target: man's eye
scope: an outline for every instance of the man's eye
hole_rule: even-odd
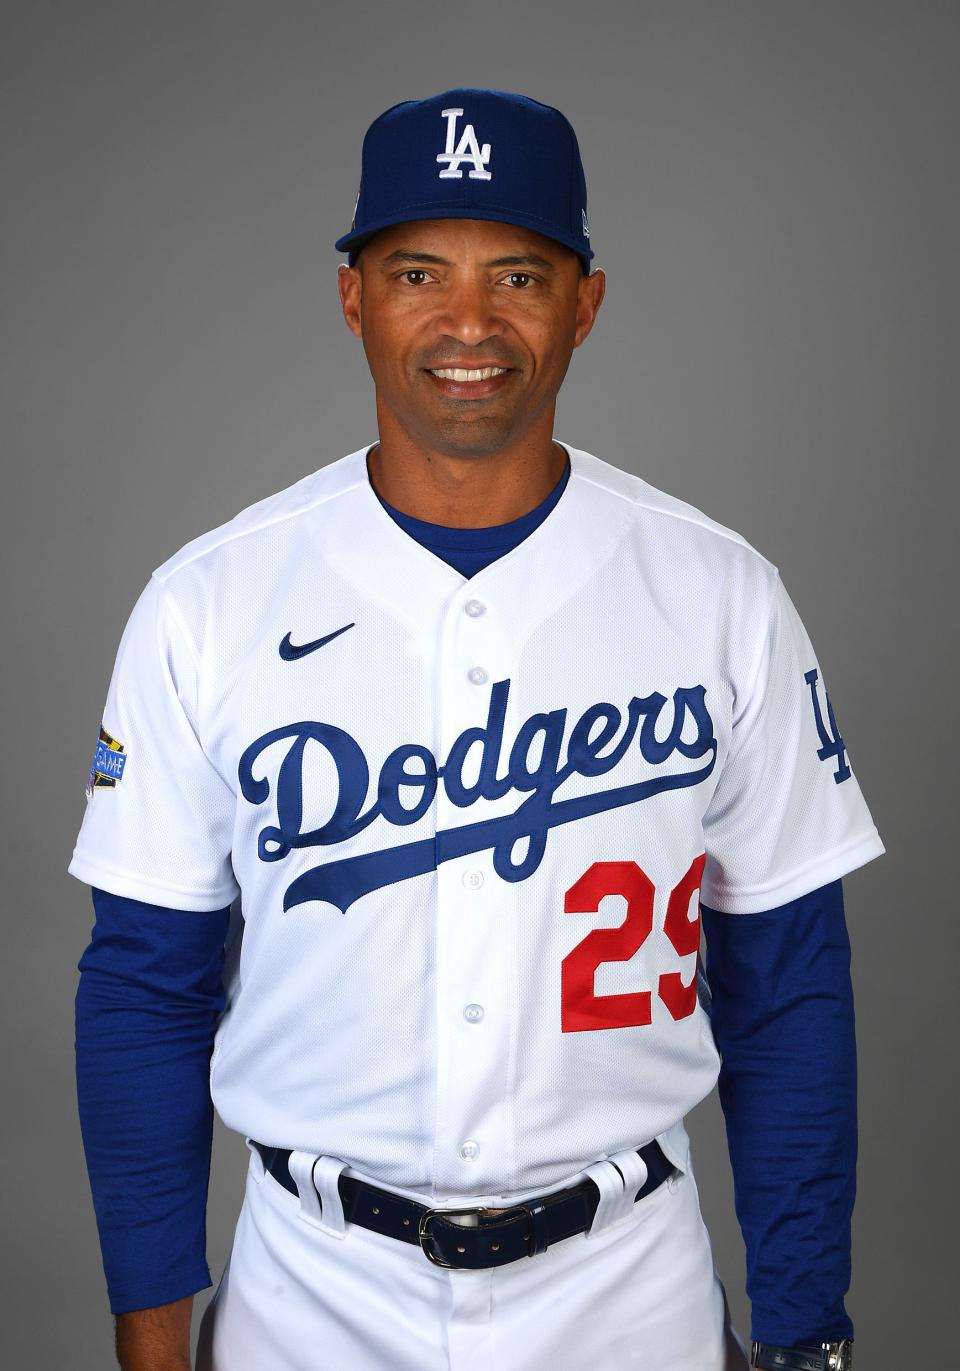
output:
[[[512,287],[524,289],[530,285],[534,279],[529,273],[521,272],[511,272],[505,279]]]
[[[424,270],[416,269],[409,269],[401,274],[403,280],[412,285],[418,286],[428,279],[427,274]]]

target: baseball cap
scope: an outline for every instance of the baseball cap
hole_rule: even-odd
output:
[[[363,141],[360,187],[350,231],[336,240],[336,249],[347,253],[352,266],[361,247],[378,231],[394,224],[426,219],[459,218],[494,220],[531,229],[567,246],[579,256],[587,273],[594,254],[590,245],[585,179],[577,138],[571,124],[559,110],[522,95],[494,90],[464,88],[451,90],[423,100],[402,102],[385,111],[369,127]]]

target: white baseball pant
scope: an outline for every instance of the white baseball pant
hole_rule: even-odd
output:
[[[353,1224],[344,1224],[336,1184],[342,1162],[322,1157],[312,1169],[315,1185],[305,1179],[299,1200],[266,1172],[252,1148],[245,1192],[230,1256],[201,1322],[196,1371],[745,1371],[743,1341],[732,1327],[700,1208],[693,1170],[676,1174],[635,1204],[602,1204],[590,1233],[564,1239],[545,1252],[490,1271],[456,1271],[434,1267],[418,1248]],[[311,1158],[304,1158],[303,1173],[309,1179]],[[398,1191],[424,1203],[424,1195]]]

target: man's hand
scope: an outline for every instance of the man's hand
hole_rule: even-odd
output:
[[[193,1300],[192,1295],[172,1303],[118,1315],[116,1319],[116,1353],[122,1371],[192,1371],[190,1352],[190,1335]]]

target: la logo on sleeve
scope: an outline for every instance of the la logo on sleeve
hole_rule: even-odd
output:
[[[816,754],[822,762],[834,756],[837,760],[837,769],[834,773],[834,781],[839,784],[850,777],[852,773],[846,760],[845,743],[839,731],[832,706],[825,688],[821,687],[826,701],[829,730],[825,725],[817,688],[817,683],[819,678],[817,668],[805,672],[804,679],[810,688],[816,726],[821,745]]]

